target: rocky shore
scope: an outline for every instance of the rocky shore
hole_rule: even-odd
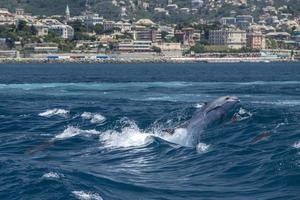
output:
[[[35,58],[0,58],[0,63],[4,64],[13,63],[199,63],[203,62],[208,63],[229,63],[250,62],[254,62],[252,63],[259,62],[295,62],[299,60],[277,58],[259,57],[241,57],[243,58],[237,57],[213,58],[214,57],[206,58],[184,57],[169,58],[165,57],[158,57],[156,58],[125,58],[127,59],[122,58],[100,59],[57,59]]]

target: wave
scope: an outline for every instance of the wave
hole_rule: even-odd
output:
[[[77,128],[73,126],[70,126],[61,133],[57,135],[52,139],[55,140],[62,140],[66,139],[79,135],[97,135],[101,133],[101,132],[94,130],[84,130]]]
[[[43,89],[60,88],[66,88],[70,87],[74,88],[91,89],[101,90],[114,89],[125,89],[129,87],[136,87],[140,88],[151,87],[156,87],[175,88],[186,87],[190,86],[194,84],[193,82],[179,82],[175,81],[173,82],[128,82],[122,83],[124,82],[108,83],[96,83],[98,82],[90,83],[82,83],[84,82],[78,83],[35,83],[13,84],[0,84],[0,89],[13,89],[34,90]]]
[[[194,107],[198,109],[199,108],[201,108],[205,105],[203,103],[199,103],[194,106]]]
[[[81,114],[81,116],[83,119],[90,120],[91,123],[102,123],[107,119],[104,116],[98,113],[94,113],[96,114],[89,112],[85,112]]]
[[[72,193],[77,199],[82,200],[103,200],[103,198],[97,193],[82,191],[72,191]]]
[[[0,89],[15,89],[32,90],[52,88],[71,87],[76,87],[84,89],[95,89],[99,90],[116,89],[125,89],[129,87],[140,87],[138,88],[152,87],[178,88],[194,86],[195,85],[225,85],[223,84],[231,85],[229,84],[238,85],[281,85],[296,84],[300,84],[300,81],[262,81],[240,82],[196,82],[173,81],[169,82],[126,82],[104,83],[95,82],[87,83],[82,82],[76,83],[36,83],[4,84],[0,84]]]
[[[53,108],[55,109],[49,109],[43,112],[38,114],[39,116],[46,117],[51,117],[56,115],[59,116],[64,117],[68,117],[66,116],[70,113],[68,112],[70,111],[63,109]]]
[[[284,106],[299,106],[300,104],[300,100],[281,100],[277,101],[253,101],[250,103],[259,104],[267,104],[271,105]]]
[[[58,179],[62,177],[63,177],[63,175],[55,172],[50,172],[45,174],[41,177],[43,178],[50,179]]]
[[[147,145],[153,142],[155,138],[159,138],[167,142],[180,145],[181,146],[191,147],[191,143],[189,135],[186,129],[180,128],[175,129],[173,135],[160,128],[155,129],[150,131],[144,131],[140,129],[134,121],[130,120],[126,120],[125,123],[120,131],[113,130],[109,130],[104,132],[100,135],[100,141],[103,143],[105,147],[114,148],[135,147],[139,147]]]
[[[152,136],[154,136],[154,134],[149,133],[141,131],[134,121],[127,120],[123,123],[127,124],[126,123],[128,124],[120,130],[122,131],[119,132],[115,130],[109,130],[102,133],[100,137],[100,140],[104,145],[106,147],[112,148],[117,147],[117,148],[134,147],[143,146],[152,142],[153,141]]]

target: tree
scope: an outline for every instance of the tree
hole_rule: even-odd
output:
[[[94,26],[94,30],[96,34],[102,34],[104,30],[103,25],[99,24],[97,24]]]
[[[190,48],[190,51],[193,51],[195,53],[203,53],[205,50],[204,45],[200,43],[198,43],[196,44]]]
[[[17,24],[17,28],[16,26],[17,31],[22,31],[26,28],[27,24],[27,22],[23,20],[19,20]]]
[[[161,48],[157,47],[158,46],[153,46],[152,48],[155,53],[161,53]]]
[[[169,33],[166,31],[162,31],[161,34],[162,39],[165,40],[166,40],[166,37]]]

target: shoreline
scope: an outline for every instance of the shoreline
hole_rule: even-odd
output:
[[[151,63],[176,63],[180,64],[191,63],[260,63],[283,62],[300,62],[300,60],[295,59],[295,60],[291,59],[261,57],[226,57],[222,58],[210,57],[202,58],[188,57],[184,57],[164,58],[158,57],[160,58],[152,58],[128,59],[130,58],[124,59],[115,58],[111,59],[57,59],[35,58],[0,58],[0,64],[15,64],[13,63],[20,64],[61,64],[65,63],[76,64],[90,64],[105,63],[120,64],[124,64],[128,63],[128,64]]]

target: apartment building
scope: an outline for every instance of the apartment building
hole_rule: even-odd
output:
[[[211,45],[215,45],[226,46],[233,49],[239,49],[246,46],[246,31],[244,31],[239,29],[235,29],[227,28],[229,29],[213,30],[209,31],[209,42]]]

